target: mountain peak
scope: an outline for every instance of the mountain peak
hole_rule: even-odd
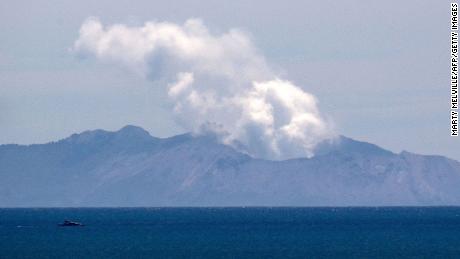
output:
[[[68,142],[77,144],[94,143],[99,143],[102,141],[106,141],[113,140],[116,142],[136,142],[136,143],[148,141],[154,139],[147,131],[140,127],[131,125],[127,125],[117,131],[108,131],[99,129],[95,130],[90,130],[84,131],[80,133],[73,134],[67,138],[61,141]]]
[[[349,153],[349,154],[354,153],[364,154],[371,155],[380,155],[384,156],[389,155],[395,155],[390,151],[386,150],[374,144],[362,141],[358,141],[348,137],[342,136],[344,135],[340,135],[335,138],[323,141],[322,143],[318,144],[315,150],[315,155],[322,155],[327,154],[332,152]]]
[[[130,125],[128,125],[121,128],[121,129],[115,132],[116,135],[120,135],[126,137],[135,137],[148,138],[152,138],[152,137],[149,133],[149,132],[138,126]]]

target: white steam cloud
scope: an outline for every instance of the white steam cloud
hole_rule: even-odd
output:
[[[84,22],[80,29],[80,34],[73,49],[79,53],[93,55],[102,61],[119,63],[146,77],[163,85],[173,105],[174,113],[178,121],[185,129],[198,133],[204,130],[216,132],[222,142],[244,150],[255,157],[271,159],[283,159],[310,156],[315,145],[333,135],[330,124],[325,121],[320,114],[315,97],[288,81],[279,78],[268,66],[263,56],[259,54],[248,36],[239,30],[233,29],[223,35],[212,35],[199,19],[191,19],[180,25],[164,22],[148,22],[140,27],[131,27],[120,24],[104,27],[96,18],[90,18]]]

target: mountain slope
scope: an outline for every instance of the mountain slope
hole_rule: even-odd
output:
[[[341,136],[333,141],[320,144],[317,148],[315,157],[280,161],[270,161],[252,158],[218,142],[213,136],[194,136],[186,134],[164,139],[155,138],[139,127],[127,126],[116,132],[97,130],[75,134],[63,140],[46,144],[25,146],[15,145],[0,145],[0,207],[29,206],[257,206],[369,206],[392,205],[460,205],[460,163],[440,156],[425,156],[408,153],[395,154],[371,144],[357,141]]]

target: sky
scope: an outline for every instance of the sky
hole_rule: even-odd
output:
[[[174,119],[166,94],[148,80],[120,66],[108,65],[93,58],[81,58],[71,50],[79,36],[79,29],[88,17],[97,17],[105,26],[117,23],[140,26],[147,21],[165,21],[180,24],[191,18],[200,18],[213,34],[222,34],[235,27],[245,32],[272,67],[287,79],[316,97],[322,114],[332,121],[337,133],[356,139],[370,142],[395,152],[404,150],[424,154],[439,154],[460,160],[459,139],[450,137],[449,110],[449,78],[450,2],[446,1],[251,1],[175,1],[14,1],[0,1],[0,143],[42,143],[67,137],[73,133],[91,129],[116,130],[128,124],[141,126],[155,136],[166,137],[187,131]]]

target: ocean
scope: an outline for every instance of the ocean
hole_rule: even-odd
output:
[[[460,258],[460,207],[398,207],[376,208],[249,208],[66,208],[0,209],[0,258]],[[84,223],[84,227],[61,227],[57,225],[67,219]]]

